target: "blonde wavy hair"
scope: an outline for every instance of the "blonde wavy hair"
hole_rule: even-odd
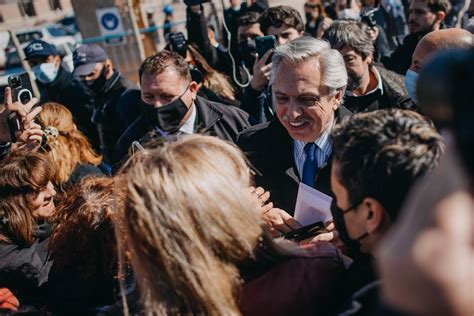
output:
[[[47,131],[47,145],[42,147],[53,163],[54,169],[53,183],[60,188],[69,180],[71,174],[77,165],[86,163],[97,166],[101,163],[102,157],[94,152],[88,140],[84,134],[78,130],[73,120],[72,113],[63,105],[52,102],[48,102],[43,105],[42,110],[39,115],[40,123]]]
[[[262,232],[249,191],[250,179],[249,170],[242,154],[238,148],[214,137],[191,135],[141,154],[128,169],[125,177],[126,193],[125,207],[120,217],[120,226],[126,234],[118,239],[126,241],[125,250],[129,255],[142,296],[143,311],[145,315],[190,314],[219,315],[240,315],[236,300],[240,283],[239,274],[235,264],[251,256],[259,242]]]

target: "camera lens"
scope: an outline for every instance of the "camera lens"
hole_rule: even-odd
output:
[[[19,77],[17,76],[13,76],[11,79],[12,88],[14,89],[20,87],[21,85],[21,81]]]

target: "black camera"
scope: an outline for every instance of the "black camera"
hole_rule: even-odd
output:
[[[169,34],[169,42],[171,46],[171,50],[179,54],[183,57],[186,58],[186,54],[187,50],[186,41],[184,34],[181,32],[175,32]]]
[[[375,18],[375,12],[379,11],[378,10],[378,8],[375,8],[360,15],[361,22],[372,28],[376,27],[377,24]]]

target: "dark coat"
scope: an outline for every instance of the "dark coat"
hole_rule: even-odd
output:
[[[299,183],[300,182],[298,172],[294,160],[293,140],[277,118],[270,122],[250,127],[239,135],[237,142],[238,146],[243,150],[256,173],[255,179],[256,185],[262,187],[270,192],[272,201],[275,207],[281,208],[291,215],[294,213]],[[320,168],[315,177],[314,187],[318,190],[331,196],[330,181],[331,166],[330,161]],[[336,123],[344,117],[352,114],[342,105],[336,112]]]
[[[250,126],[248,119],[248,114],[238,108],[206,100],[198,96],[194,103],[197,111],[197,116],[194,131],[203,134],[211,135],[227,141],[236,142],[238,133]],[[124,158],[127,154],[129,148],[133,141],[139,141],[148,133],[155,130],[153,124],[148,115],[142,114],[136,120],[126,131],[120,138],[117,143],[114,159],[117,162]]]
[[[14,243],[6,243],[0,242],[0,287],[6,287],[10,289],[20,301],[22,305],[29,305],[38,306],[42,304],[42,298],[43,294],[41,288],[45,286],[48,280],[48,275],[52,265],[50,254],[47,249],[51,228],[49,224],[43,224],[38,226],[34,233],[37,238],[31,246],[21,245]]]
[[[344,281],[345,270],[342,258],[335,246],[327,243],[322,243],[313,247],[313,256],[288,257],[273,266],[267,271],[251,280],[247,280],[242,288],[239,303],[242,313],[247,316],[260,315],[333,315],[340,302],[340,288],[345,285]]]
[[[344,100],[344,106],[348,108],[353,113],[373,111],[380,109],[393,108],[398,108],[412,110],[416,110],[416,105],[408,96],[404,84],[404,77],[392,71],[376,65],[375,67],[379,73],[381,78],[383,90],[383,94],[377,91],[367,96],[357,96],[359,97],[345,95]]]
[[[264,123],[272,120],[275,112],[272,97],[272,89],[270,85],[266,87],[261,91],[254,90],[250,85],[244,89],[241,103],[240,108],[245,111],[249,114],[252,125]]]
[[[393,71],[404,76],[411,65],[412,61],[412,56],[419,41],[425,34],[413,33],[409,34],[404,38],[403,43],[396,48],[389,57],[387,56],[381,58],[380,60],[384,65],[388,69]]]
[[[91,118],[93,112],[94,102],[93,96],[87,87],[62,66],[61,66],[55,79],[52,83],[46,84],[36,81],[41,94],[40,103],[51,102],[59,103],[67,107],[71,112],[76,125],[80,131],[84,133],[89,140],[94,149],[99,150],[99,138],[96,126],[92,123]]]
[[[125,104],[121,101],[122,97],[126,98],[128,91],[139,89],[132,82],[122,76],[119,72],[114,70],[112,77],[108,80],[101,92],[95,97],[94,112],[92,117],[92,121],[97,124],[100,141],[100,152],[103,156],[106,162],[110,162],[118,139],[127,128],[126,123],[123,119],[123,114],[120,114],[124,107],[129,106],[139,106],[139,100],[137,100],[131,104]],[[130,102],[127,97],[127,103]]]

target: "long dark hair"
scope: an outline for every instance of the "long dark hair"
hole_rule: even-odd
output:
[[[30,246],[34,243],[33,231],[37,224],[31,212],[31,203],[36,198],[40,191],[44,189],[52,178],[52,174],[51,163],[47,157],[39,153],[35,153],[27,151],[18,150],[10,152],[5,158],[0,161],[0,242],[24,244]]]

